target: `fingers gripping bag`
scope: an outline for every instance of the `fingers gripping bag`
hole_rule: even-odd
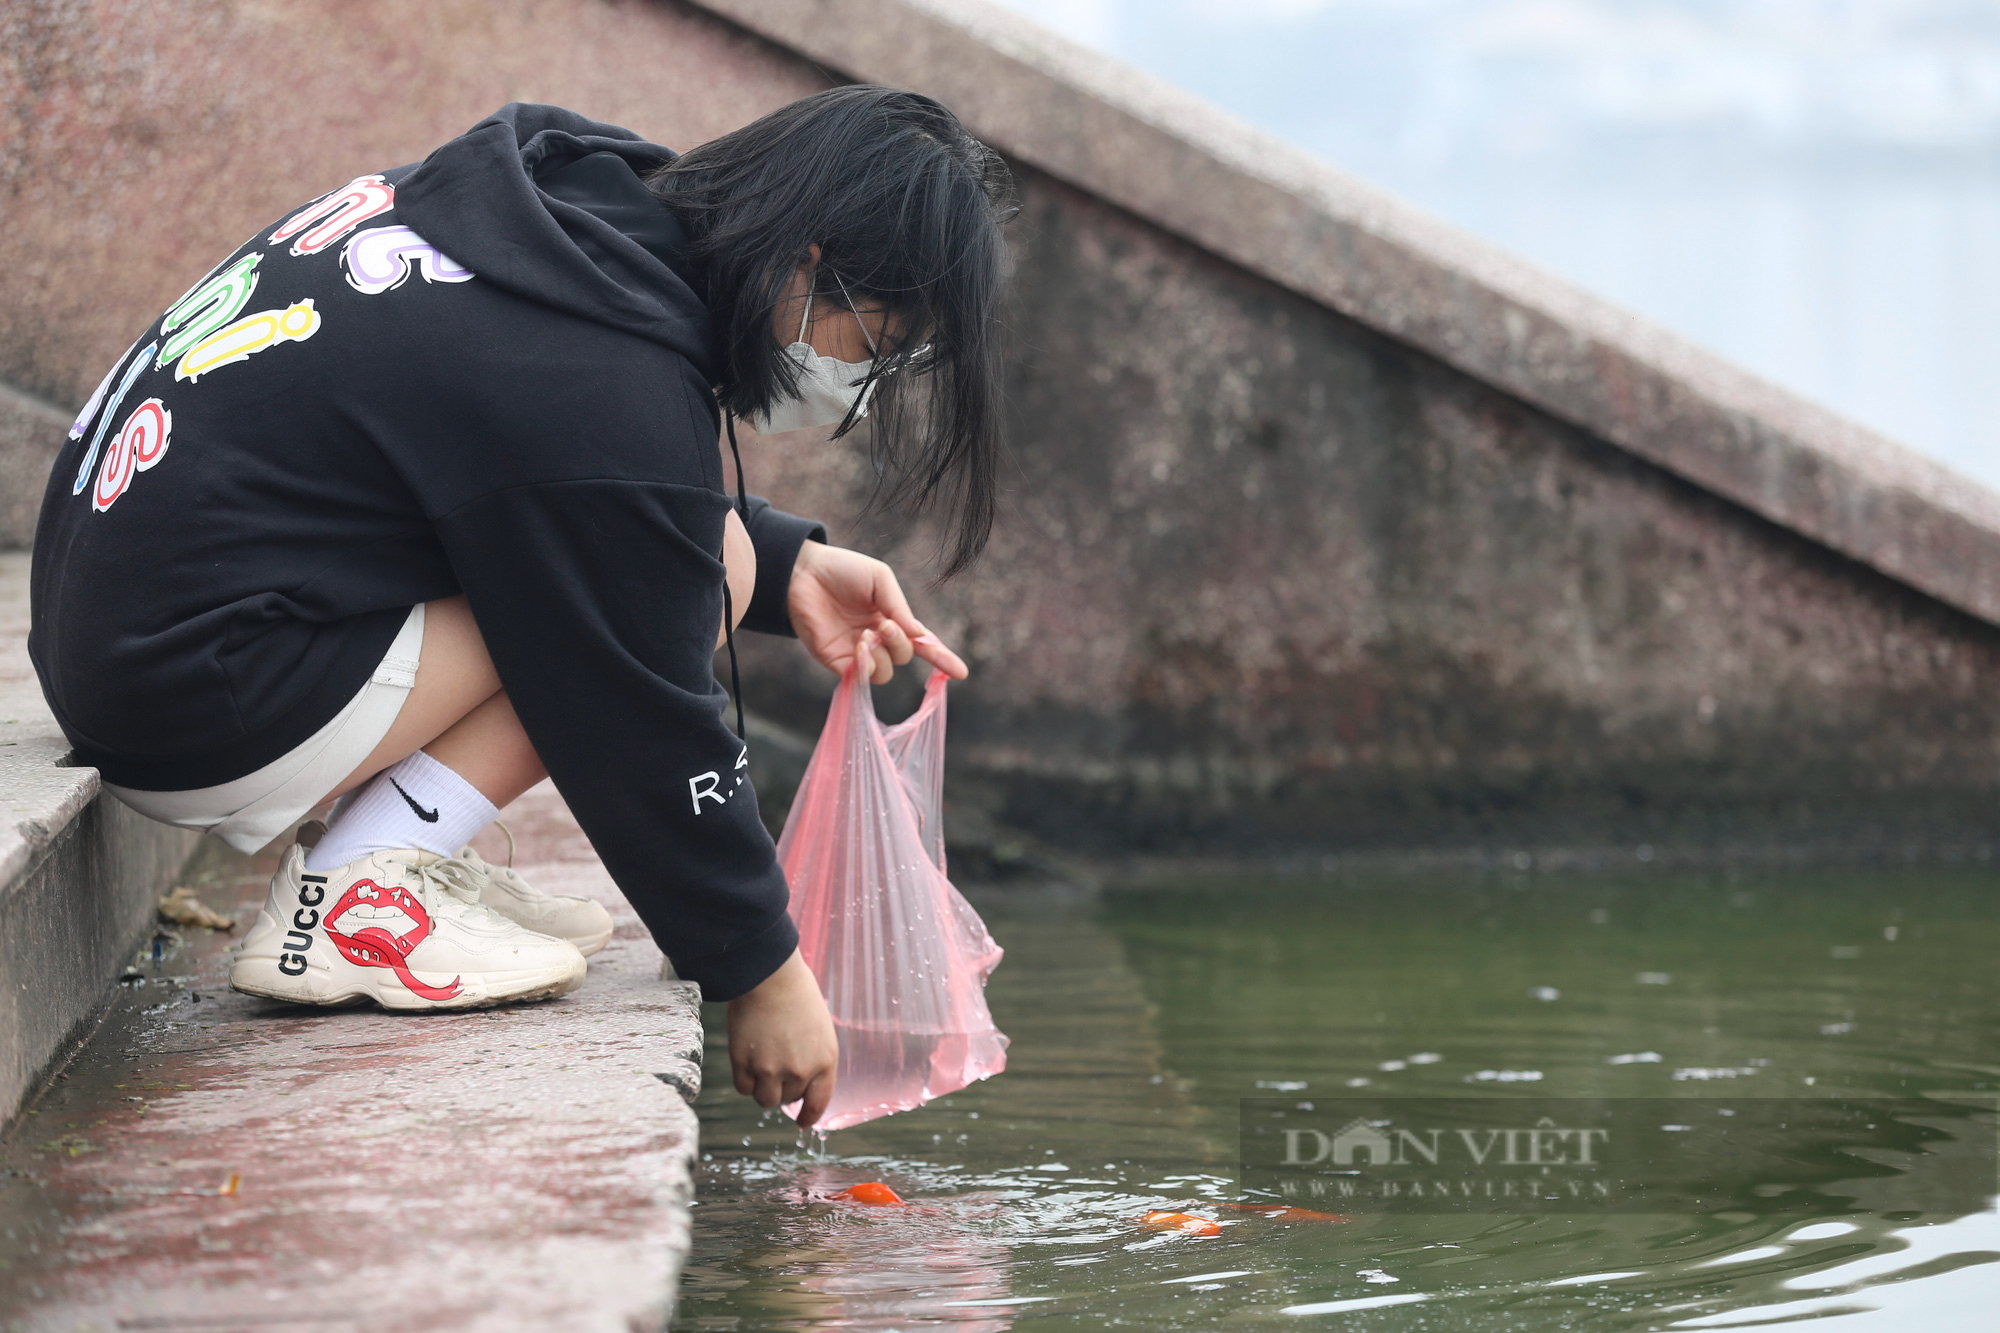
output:
[[[941,811],[946,677],[934,671],[915,715],[885,728],[874,712],[863,650],[843,678],[785,824],[777,851],[790,887],[790,911],[800,933],[800,952],[818,980],[837,1028],[840,1048],[833,1100],[815,1128],[826,1133],[916,1106],[1004,1070],[1008,1039],[994,1027],[984,996],[984,981],[1002,956],[979,917],[947,879]]]

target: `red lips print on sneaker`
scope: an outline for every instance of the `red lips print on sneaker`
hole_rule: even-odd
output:
[[[325,919],[326,936],[346,960],[360,966],[390,968],[410,991],[429,1000],[449,1000],[460,994],[461,980],[455,977],[446,987],[436,987],[420,981],[409,968],[406,957],[432,933],[431,915],[419,899],[401,886],[384,887],[369,879],[361,879],[349,887]]]

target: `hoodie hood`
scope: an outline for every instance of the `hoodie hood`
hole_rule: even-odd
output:
[[[553,106],[513,102],[438,149],[395,186],[397,215],[432,244],[501,289],[551,308],[655,342],[685,356],[711,385],[719,379],[724,365],[721,346],[705,303],[655,246],[642,244],[599,215],[539,188],[536,181],[594,154],[611,154],[629,166],[636,179],[676,158],[674,152],[623,129]]]

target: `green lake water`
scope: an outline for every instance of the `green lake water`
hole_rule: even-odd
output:
[[[694,1239],[676,1329],[918,1329],[1654,1330],[1809,1325],[1816,1329],[1986,1333],[2000,1327],[2000,1215],[1993,1212],[1993,1116],[1962,1111],[1944,1142],[1985,1212],[1896,1206],[1897,1156],[1881,1156],[1874,1197],[1787,1214],[1766,1204],[1784,1183],[1750,1182],[1721,1205],[1676,1214],[1350,1213],[1348,1222],[1279,1222],[1219,1207],[1244,1198],[1238,1177],[1239,1106],[1244,1098],[1439,1097],[1686,1099],[1685,1120],[1758,1112],[1753,1099],[1926,1098],[1942,1107],[1989,1106],[2000,1077],[2000,875],[1983,871],[1889,870],[1874,872],[1468,878],[1398,876],[1131,886],[1093,896],[1034,890],[971,894],[1007,955],[987,989],[996,1021],[1013,1038],[1008,1072],[919,1110],[835,1133],[820,1150],[731,1090],[719,1009],[711,1012]],[[1145,1228],[1138,1218],[1167,1206],[1223,1221],[1211,1238]],[[827,1201],[832,1191],[863,1180],[886,1181],[910,1202],[899,1209]]]

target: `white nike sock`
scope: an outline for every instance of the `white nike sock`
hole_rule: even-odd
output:
[[[338,805],[325,836],[306,853],[306,869],[323,873],[381,850],[414,848],[451,856],[497,816],[499,810],[465,779],[420,750],[369,780]]]

